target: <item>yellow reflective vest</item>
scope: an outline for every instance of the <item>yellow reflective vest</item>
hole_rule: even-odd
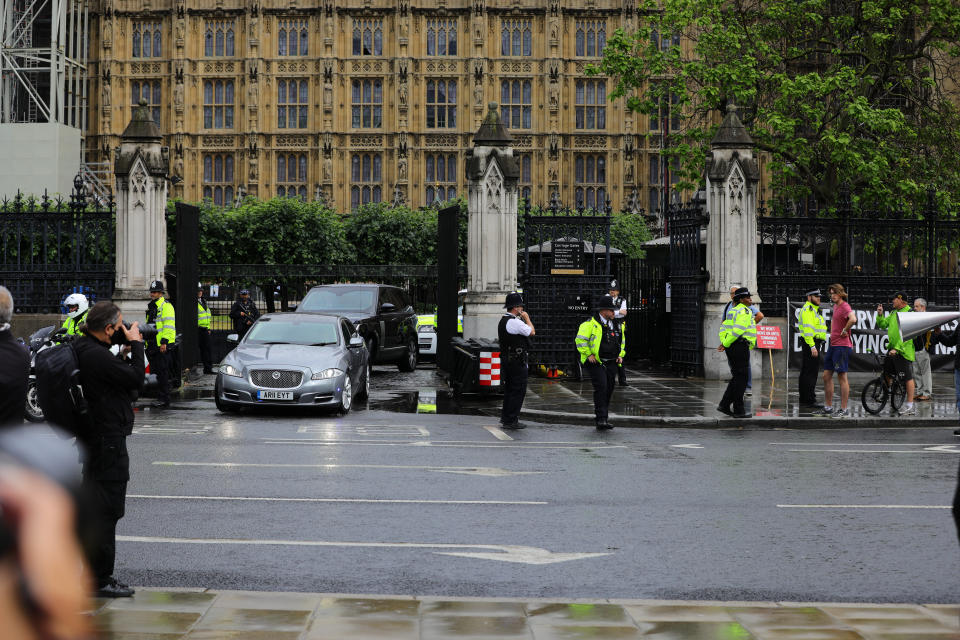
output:
[[[84,322],[87,311],[85,311],[81,314],[80,314],[74,318],[67,318],[61,328],[66,329],[67,335],[80,335],[80,332],[77,326]]]
[[[756,326],[753,313],[750,308],[739,302],[738,304],[729,308],[719,331],[719,337],[723,347],[728,348],[741,337],[747,341],[752,350],[756,344]]]
[[[210,329],[212,318],[211,311],[198,301],[198,308],[197,312],[198,322],[198,327],[201,328]]]
[[[165,342],[171,344],[175,342],[176,338],[175,315],[175,310],[173,305],[162,297],[159,297],[156,303],[157,312],[155,325],[157,330],[156,343],[158,347]]]
[[[820,312],[820,307],[807,301],[802,308],[800,314],[798,328],[803,339],[809,347],[814,347],[816,340],[825,341],[827,336],[826,324]]]
[[[585,363],[590,355],[594,355],[598,362],[602,362],[599,356],[599,348],[602,340],[603,332],[603,326],[594,316],[579,326],[577,335],[575,341],[576,347],[581,357],[581,364]],[[625,344],[624,335],[621,329],[620,336],[621,336],[619,357],[625,357]]]

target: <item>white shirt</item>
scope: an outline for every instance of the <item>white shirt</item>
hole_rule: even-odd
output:
[[[517,317],[513,316],[507,321],[505,329],[506,329],[507,333],[517,335],[530,336],[532,331],[529,325],[528,325]],[[504,315],[512,316],[512,314],[506,314]]]
[[[625,316],[627,311],[627,303],[624,297],[621,303],[620,310],[615,312],[615,318],[621,318]]]

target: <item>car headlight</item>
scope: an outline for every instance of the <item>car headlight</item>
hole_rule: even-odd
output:
[[[316,372],[312,374],[311,380],[320,380],[334,378],[340,376],[345,372],[337,368],[329,368],[322,371]]]
[[[422,325],[418,327],[418,332],[423,333],[436,333],[436,327],[433,325]]]
[[[219,371],[225,375],[236,377],[242,377],[242,373],[240,369],[229,364],[222,364]]]

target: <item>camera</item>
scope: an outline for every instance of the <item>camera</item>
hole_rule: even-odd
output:
[[[151,324],[139,325],[139,330],[145,342],[149,341],[156,338],[158,332],[155,325]],[[120,330],[114,332],[111,338],[111,344],[116,345],[127,345],[129,343],[124,332]],[[129,330],[132,325],[130,322],[123,322],[123,325]]]

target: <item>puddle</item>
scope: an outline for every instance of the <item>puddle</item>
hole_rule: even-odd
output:
[[[484,415],[483,407],[465,405],[448,390],[434,389],[422,389],[416,391],[392,393],[390,398],[371,398],[367,404],[367,409],[406,413],[478,415]]]
[[[214,391],[211,389],[183,389],[173,395],[175,400],[183,401],[200,400],[214,400]]]

